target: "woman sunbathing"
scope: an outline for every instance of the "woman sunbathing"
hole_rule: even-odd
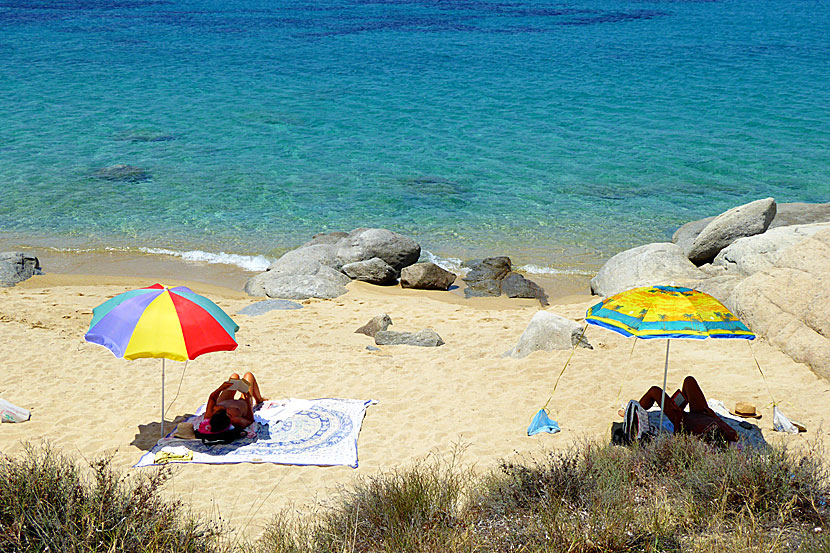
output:
[[[247,384],[248,390],[241,393],[240,397],[236,398],[237,388],[232,381],[240,381],[239,375],[234,373],[214,391],[210,395],[204,413],[204,419],[209,421],[209,431],[213,433],[225,430],[232,426],[241,430],[253,423],[254,419],[253,410],[254,406],[266,400],[261,395],[257,381],[252,373],[248,372],[240,379]]]
[[[699,385],[692,376],[687,376],[684,380],[682,389],[675,393],[674,399],[666,396],[661,388],[654,386],[649,389],[639,401],[640,406],[647,411],[654,405],[660,405],[663,399],[663,412],[677,430],[686,432],[690,434],[721,438],[729,442],[738,442],[738,433],[724,421],[709,407],[706,399]],[[689,411],[684,410],[685,405],[689,406]]]

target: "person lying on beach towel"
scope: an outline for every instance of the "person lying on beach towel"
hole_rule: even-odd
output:
[[[251,425],[254,421],[254,406],[267,400],[261,395],[257,381],[252,372],[248,372],[240,379],[238,374],[234,373],[214,391],[209,395],[204,414],[204,421],[198,430],[204,434],[226,431],[231,425],[235,428],[241,430]],[[241,395],[238,399],[235,394],[239,391]]]
[[[672,398],[666,397],[662,389],[656,386],[651,387],[640,399],[639,404],[644,410],[649,410],[652,406],[661,404],[661,399],[665,396],[663,409],[666,418],[670,420],[675,430],[709,438],[713,438],[717,441],[737,442],[739,437],[737,432],[724,421],[709,407],[706,399],[699,385],[692,376],[687,376],[684,380],[682,389],[677,391]],[[632,428],[633,432],[639,434],[636,429]],[[687,405],[689,410],[684,410]]]

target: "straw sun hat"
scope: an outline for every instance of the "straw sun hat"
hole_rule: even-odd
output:
[[[194,432],[194,428],[192,423],[183,422],[178,424],[174,436],[175,438],[184,439],[195,439],[196,437]]]
[[[760,419],[762,414],[757,413],[755,405],[747,402],[737,402],[734,411],[730,412],[734,415],[744,418],[749,418]]]

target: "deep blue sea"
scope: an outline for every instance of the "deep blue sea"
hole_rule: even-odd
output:
[[[273,257],[319,232],[380,225],[414,237],[429,251],[445,258],[507,253],[517,262],[555,270],[580,269],[629,246],[667,239],[678,225],[768,195],[779,201],[830,202],[830,2],[824,0],[773,1],[769,0],[293,0],[0,0],[0,237],[15,242],[78,248],[150,248]],[[101,170],[119,164],[137,168],[124,176]]]

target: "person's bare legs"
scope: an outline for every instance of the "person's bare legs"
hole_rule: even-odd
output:
[[[250,384],[250,388],[249,393],[254,400],[254,404],[258,404],[268,400],[261,395],[257,380],[251,372],[247,372],[242,378]]]
[[[682,392],[688,403],[689,409],[692,412],[700,412],[711,413],[711,409],[708,407],[708,403],[700,387],[693,376],[687,376],[684,380],[682,388]]]
[[[221,402],[234,399],[236,391],[231,389],[229,389],[221,392],[217,399],[217,403],[221,403]],[[239,379],[238,373],[232,373],[227,380]]]
[[[656,386],[652,386],[643,396],[639,402],[642,407],[647,410],[656,405],[660,405],[661,398],[664,402],[663,410],[667,418],[671,421],[675,428],[679,428],[683,418],[682,411],[673,400],[664,393],[662,389]]]

